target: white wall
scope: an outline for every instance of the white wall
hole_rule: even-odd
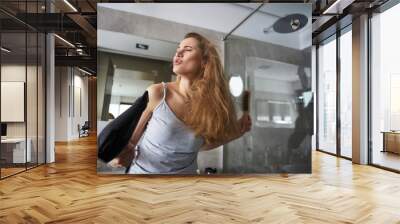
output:
[[[74,83],[73,81],[74,90],[72,93],[71,99],[74,99],[74,102],[71,102],[71,105],[75,105],[73,109],[75,113],[72,113],[72,117],[73,117],[72,121],[71,130],[69,134],[70,138],[71,139],[75,139],[79,137],[78,128],[78,123],[81,127],[83,125],[85,121],[88,121],[88,80],[87,76],[81,76],[82,73],[75,69],[74,72]],[[81,107],[81,112],[80,114],[79,107],[79,103]],[[80,93],[78,93],[79,88],[80,89]],[[79,94],[81,95],[79,100]],[[80,100],[81,102],[78,101]]]
[[[31,133],[36,133],[36,121],[37,119],[35,111],[37,106],[36,101],[37,103],[36,92],[36,87],[32,88],[27,88],[27,109],[27,121],[17,122],[7,122],[7,137],[25,137],[25,126],[27,125],[28,130],[27,134],[29,138]],[[36,81],[31,80],[30,74],[36,74],[36,67],[27,65],[29,66],[14,64],[10,64],[6,65],[1,65],[1,82],[22,82],[27,83],[25,79],[26,72],[28,72],[28,87],[36,86]],[[3,114],[5,111],[14,109],[16,108],[1,108]],[[22,113],[24,113],[24,106],[22,106]],[[2,96],[3,98],[8,96]],[[3,94],[4,89],[1,93]]]
[[[68,117],[68,87],[69,81],[68,83],[67,67],[56,67],[55,70],[56,75],[55,78],[55,115],[55,125],[56,123],[55,132],[55,141],[67,141],[67,121],[66,117]]]
[[[28,71],[32,69],[32,67],[30,66],[25,67],[25,65],[15,64],[9,64],[7,65],[2,65],[1,68],[1,80],[2,82],[7,81],[12,81],[25,82],[26,69],[28,69]],[[19,138],[21,137],[25,137],[25,134],[26,122],[7,122],[7,137],[15,137]],[[8,108],[3,108],[2,106],[1,110],[8,110]]]
[[[56,67],[55,100],[55,116],[56,124],[55,141],[67,141],[79,138],[78,131],[78,124],[83,125],[88,119],[88,78],[75,68],[67,67]],[[81,105],[82,114],[79,113],[79,105]],[[79,103],[79,94],[81,95],[80,99],[82,103]]]
[[[1,67],[1,75],[2,87],[3,87],[4,82],[24,82],[26,86],[26,100],[24,96],[19,97],[20,102],[14,101],[8,102],[10,103],[19,104],[19,107],[14,107],[17,105],[12,105],[4,106],[5,101],[0,104],[4,105],[1,107],[2,113],[18,113],[22,121],[16,122],[7,122],[7,137],[14,138],[24,138],[25,134],[29,140],[31,151],[32,161],[36,161],[36,155],[39,163],[44,163],[45,158],[44,153],[45,148],[44,136],[45,132],[44,127],[45,123],[44,116],[44,104],[45,94],[43,78],[44,80],[44,73],[42,73],[42,67],[40,66],[25,65],[25,64],[3,64]],[[9,92],[7,93],[6,89],[2,88],[2,97],[9,98],[8,94],[17,94]],[[19,89],[18,94],[24,94],[24,89]],[[24,122],[24,112],[26,112],[26,119]],[[49,153],[51,151],[49,147],[48,148]]]

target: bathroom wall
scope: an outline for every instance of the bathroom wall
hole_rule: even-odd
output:
[[[312,125],[312,110],[306,109],[300,104],[299,93],[311,91],[311,47],[301,50],[275,45],[269,43],[231,36],[225,43],[225,68],[229,76],[240,76],[244,82],[245,88],[251,91],[251,104],[250,113],[253,123],[252,130],[243,137],[225,145],[224,150],[224,173],[273,173],[280,172],[303,173],[311,172],[311,136],[304,124],[309,124],[309,117]],[[288,102],[287,111],[282,113],[290,114],[291,124],[281,124],[257,121],[257,102],[262,101]],[[241,96],[235,98],[238,114],[241,115]],[[306,73],[302,77],[298,76],[300,70]],[[314,101],[309,101],[310,107]]]

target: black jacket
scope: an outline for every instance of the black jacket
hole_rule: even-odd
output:
[[[127,144],[132,134],[135,129],[140,118],[147,105],[148,101],[148,93],[146,90],[145,93],[135,101],[133,105],[106,126],[98,136],[97,140],[98,152],[98,158],[107,163],[117,156]]]

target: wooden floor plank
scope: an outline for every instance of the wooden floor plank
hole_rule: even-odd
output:
[[[80,140],[56,145],[56,163],[45,165],[0,181],[0,223],[173,223],[400,223],[400,175],[369,166],[356,165],[347,160],[341,159],[319,152],[313,152],[313,173],[294,175],[254,175],[235,177],[181,177],[117,175],[96,175],[96,139],[92,136]]]

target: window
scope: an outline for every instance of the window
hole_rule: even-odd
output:
[[[294,120],[293,117],[293,112],[292,108],[291,103],[287,101],[267,100],[256,100],[256,107],[257,125],[261,127],[293,127]]]
[[[371,75],[370,84],[371,88],[370,109],[371,107],[370,116],[371,123],[370,128],[372,145],[371,158],[373,164],[397,170],[400,170],[400,132],[397,131],[400,129],[400,105],[399,101],[400,87],[400,66],[399,59],[400,45],[399,41],[400,37],[399,29],[397,23],[400,19],[400,3],[391,8],[381,13],[374,14],[371,20]]]
[[[340,144],[340,154],[345,157],[352,158],[352,37],[351,26],[348,26],[342,33],[340,37],[340,123]]]
[[[119,106],[119,113],[121,114],[125,112],[128,108],[132,106],[132,104],[128,103],[121,103]]]
[[[318,149],[332,153],[336,153],[336,83],[336,36],[333,36],[319,46],[318,51],[318,99],[319,97],[318,106],[318,114],[319,118],[318,127],[319,131],[318,140]]]

